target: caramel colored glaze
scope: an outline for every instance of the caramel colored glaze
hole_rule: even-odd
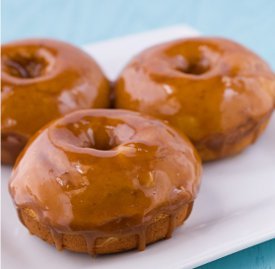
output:
[[[2,110],[2,127],[1,131],[2,137],[2,143],[6,141],[7,150],[2,153],[2,161],[6,163],[13,163],[27,140],[38,130],[44,125],[50,121],[58,117],[73,111],[85,108],[104,108],[109,106],[109,97],[110,91],[108,82],[100,68],[90,56],[80,49],[66,43],[59,41],[40,39],[34,39],[15,42],[8,44],[2,46],[1,74]],[[7,142],[9,138],[14,136],[23,143],[18,143],[16,148]]]
[[[122,72],[116,83],[115,94],[115,107],[139,111],[166,121],[179,130],[184,132],[196,146],[203,160],[212,160],[234,154],[242,150],[254,141],[266,125],[274,107],[273,91],[275,90],[275,82],[274,75],[266,63],[256,55],[237,43],[221,38],[191,38],[176,41],[149,48],[134,58]]]
[[[58,233],[67,234],[79,234],[86,239],[88,252],[95,253],[95,246],[98,238],[135,234],[139,239],[138,249],[145,249],[145,235],[147,227],[161,214],[170,215],[172,220],[168,233],[170,237],[175,226],[173,216],[183,207],[192,203],[196,195],[200,183],[201,165],[196,151],[185,136],[179,134],[173,129],[161,122],[131,111],[95,109],[74,112],[48,125],[33,137],[19,158],[14,168],[10,182],[10,192],[18,210],[30,209],[38,222],[52,230],[51,235],[58,249],[62,238]]]

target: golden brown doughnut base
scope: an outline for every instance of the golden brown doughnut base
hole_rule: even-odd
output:
[[[223,134],[215,136],[209,137],[209,138],[199,142],[193,142],[198,151],[203,161],[210,161],[227,157],[235,155],[242,151],[251,144],[253,144],[262,133],[265,129],[269,121],[272,112],[269,112],[263,119],[256,123],[254,122],[247,122],[247,124],[238,129],[234,133],[228,134]]]
[[[138,248],[139,242],[137,234],[129,234],[129,235],[114,237],[97,238],[95,245],[94,254],[108,254],[122,252]],[[54,241],[50,229],[40,223],[37,219],[35,213],[31,210],[26,208],[18,211],[22,222],[28,229],[30,233],[39,237],[50,244],[54,245]],[[148,225],[145,235],[146,245],[168,237],[170,226],[170,218],[168,215],[160,214],[155,218],[153,222]],[[80,252],[89,253],[84,235],[78,234],[62,234],[62,248],[76,252]],[[174,217],[174,227],[180,226],[191,213],[193,202],[182,207],[182,209],[177,212]]]
[[[15,134],[1,134],[1,163],[4,164],[13,165],[15,162],[18,156],[23,149],[27,142],[27,140],[25,137]]]

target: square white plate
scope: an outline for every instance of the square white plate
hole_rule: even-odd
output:
[[[7,190],[7,183],[10,172],[10,168],[2,166],[2,186],[1,193],[2,207],[2,262],[3,268],[10,269],[20,268],[37,269],[59,268],[74,269],[91,268],[95,269],[104,268],[132,269],[137,268],[164,268],[174,269],[194,267],[275,237],[275,114],[267,130],[257,143],[236,157],[204,165],[203,183],[193,211],[185,225],[175,231],[174,237],[149,246],[142,252],[134,251],[116,255],[100,256],[92,259],[89,255],[71,253],[66,251],[58,252],[52,247],[28,233],[26,229],[21,225],[17,217]],[[115,79],[120,70],[132,56],[141,50],[151,45],[176,38],[197,35],[197,31],[185,26],[172,27],[108,41],[84,47],[95,58],[111,79]]]

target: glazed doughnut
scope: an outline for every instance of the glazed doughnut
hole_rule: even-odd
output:
[[[1,150],[3,163],[13,164],[16,158],[30,137],[45,124],[54,119],[60,116],[79,109],[88,108],[104,108],[109,106],[109,84],[100,68],[90,56],[78,48],[63,42],[59,41],[43,39],[33,39],[10,43],[2,46],[2,56],[1,69],[2,81],[1,85],[2,99],[2,123],[1,138],[2,146]]]
[[[132,111],[100,109],[75,111],[49,124],[33,137],[18,159],[12,173],[10,184],[10,191],[21,220],[31,233],[56,246],[59,249],[65,248],[74,251],[96,254],[120,252],[136,248],[143,250],[147,244],[171,236],[174,228],[182,224],[189,215],[200,183],[201,165],[196,151],[187,138],[162,122]]]
[[[115,107],[139,111],[166,121],[180,131],[184,132],[194,144],[204,161],[217,159],[238,153],[255,141],[265,128],[270,117],[274,106],[273,92],[275,89],[274,76],[268,65],[255,54],[239,44],[222,38],[209,38],[199,37],[197,38],[184,39],[155,46],[146,50],[138,55],[125,67],[117,81],[115,92]]]

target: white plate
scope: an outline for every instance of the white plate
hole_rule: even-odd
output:
[[[30,236],[25,228],[20,224],[7,191],[7,183],[10,173],[10,169],[2,166],[2,256],[3,268],[11,269],[20,268],[36,269],[75,268],[79,269],[88,268],[117,268],[122,269],[145,268],[188,268],[197,266],[242,249],[275,237],[275,116],[269,126],[259,141],[240,155],[236,157],[205,165],[202,187],[191,216],[184,226],[176,230],[173,238],[151,245],[143,252],[134,251],[122,254],[92,258],[88,255],[71,253],[66,251],[60,252],[34,236]],[[93,55],[102,66],[109,77],[113,80],[126,62],[135,54],[147,46],[164,41],[185,36],[196,35],[196,31],[184,26],[178,26],[99,43],[85,47],[87,51]]]

